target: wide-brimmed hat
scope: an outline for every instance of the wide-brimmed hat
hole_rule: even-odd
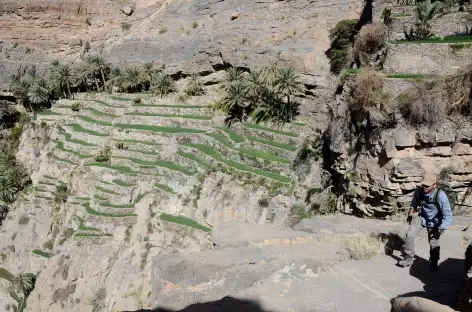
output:
[[[422,186],[424,186],[428,187],[434,185],[432,184],[436,184],[437,180],[436,175],[427,173],[423,177],[422,183],[421,181]]]

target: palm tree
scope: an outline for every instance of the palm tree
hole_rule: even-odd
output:
[[[16,184],[11,176],[7,176],[2,174],[1,176],[0,174],[0,200],[8,204],[8,203],[12,203],[17,199],[19,190],[20,190]]]
[[[16,98],[18,98],[22,104],[26,107],[29,103],[29,100],[28,93],[31,86],[31,81],[30,83],[29,79],[23,78],[19,78],[21,79],[16,80],[14,84],[10,85],[10,88]],[[32,107],[30,106],[31,111],[33,111]]]
[[[25,274],[21,273],[14,277],[12,283],[17,289],[17,290],[21,292],[26,296],[34,289],[35,278],[34,274],[28,273]]]
[[[264,82],[269,85],[271,85],[273,84],[278,73],[279,67],[275,61],[271,62],[266,66],[262,69],[261,73],[261,77]]]
[[[163,73],[161,73],[154,77],[153,86],[152,84],[151,90],[154,94],[159,95],[162,99],[162,97],[176,91],[174,90],[176,90],[174,81],[170,75]]]
[[[299,79],[298,75],[293,67],[283,67],[278,70],[276,78],[274,80],[274,91],[282,96],[286,97],[285,106],[283,111],[288,122],[292,121],[292,106],[291,97],[303,91],[303,86]]]
[[[74,75],[72,70],[70,66],[66,64],[64,64],[58,68],[57,74],[57,78],[61,89],[67,90],[68,98],[72,97],[71,87],[74,83]]]
[[[39,75],[37,71],[36,66],[33,65],[32,67],[28,68],[26,72],[31,84],[33,85],[37,83],[38,83],[39,80],[42,79]]]
[[[190,76],[190,78],[184,91],[188,96],[197,96],[202,95],[204,91],[203,88],[203,83],[202,83],[198,74],[194,73]]]
[[[242,81],[246,78],[243,71],[237,68],[232,67],[227,70],[226,70],[223,83],[220,87],[224,90],[227,91],[232,83]]]
[[[20,80],[21,76],[18,74],[11,74],[7,77],[7,81],[9,85],[9,91],[12,92],[14,91],[12,90],[16,87]]]
[[[141,72],[142,76],[142,80],[144,84],[144,86],[143,86],[145,90],[149,90],[153,76],[154,71],[152,62],[147,62],[143,64]]]
[[[100,74],[104,88],[105,90],[106,82],[106,77],[108,74],[110,70],[110,63],[106,62],[106,61],[103,56],[95,56],[94,60],[95,60],[96,67]]]
[[[419,36],[423,39],[429,37],[431,34],[430,30],[431,28],[430,22],[441,12],[442,7],[442,3],[438,1],[431,3],[431,0],[424,0],[416,3],[415,13],[417,21],[417,29]]]
[[[43,87],[38,84],[34,84],[29,90],[27,96],[28,94],[28,99],[30,103],[36,106],[40,106],[48,101],[49,97],[49,93],[47,89]]]
[[[259,102],[262,94],[266,91],[267,87],[264,81],[264,76],[262,71],[258,70],[252,70],[254,71],[250,71],[246,78],[247,83],[246,88],[246,92],[248,97],[250,98],[254,105],[257,105]]]
[[[97,76],[100,75],[100,67],[96,57],[91,55],[86,57],[85,62],[82,69],[84,74],[86,73],[87,76],[93,79],[96,85],[97,91],[100,92],[100,87],[98,81]]]
[[[229,126],[235,121],[243,121],[247,116],[249,109],[248,109],[250,104],[247,98],[246,85],[243,80],[235,80],[227,86],[226,94],[221,101],[222,106],[224,110],[228,112],[228,115],[225,121]]]
[[[138,67],[134,66],[126,68],[126,69],[122,77],[123,81],[122,81],[124,89],[128,91],[135,92],[139,92],[139,90],[143,83],[141,71]]]

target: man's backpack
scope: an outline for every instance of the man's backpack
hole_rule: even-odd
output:
[[[441,190],[442,191],[446,194],[450,204],[451,211],[454,211],[455,205],[456,201],[457,203],[458,196],[457,192],[454,191],[449,185],[445,184],[438,184],[437,186],[437,190],[434,197],[434,203],[438,209],[439,210],[440,209],[438,201],[438,196]]]

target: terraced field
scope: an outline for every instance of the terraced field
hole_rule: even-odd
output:
[[[214,169],[221,170],[254,180],[266,179],[274,183],[289,184],[294,182],[291,166],[300,142],[300,134],[305,124],[295,123],[283,129],[277,129],[249,122],[230,129],[220,122],[217,113],[203,105],[163,103],[149,99],[143,103],[136,103],[130,98],[101,94],[94,99],[63,100],[48,111],[38,115],[38,121],[62,125],[52,156],[60,165],[70,169],[87,168],[93,173],[95,186],[87,195],[71,196],[68,201],[70,206],[77,210],[74,238],[104,238],[112,235],[100,228],[100,222],[117,222],[134,223],[137,217],[135,206],[145,194],[137,194],[132,202],[120,202],[142,181],[149,181],[153,192],[159,192],[163,196],[173,196],[189,190],[188,183],[192,178]],[[38,186],[36,198],[52,201],[55,182],[51,176]],[[200,228],[187,220],[180,222],[177,216],[164,215],[160,220]],[[107,147],[111,153],[106,160],[98,157]],[[80,112],[72,112],[73,103],[80,103]],[[106,180],[102,176],[113,177]]]

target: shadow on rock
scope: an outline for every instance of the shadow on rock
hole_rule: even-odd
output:
[[[410,268],[410,275],[420,280],[424,285],[422,291],[417,291],[403,294],[398,297],[419,297],[429,299],[436,302],[453,308],[456,304],[456,300],[459,287],[464,278],[463,267],[464,260],[460,259],[447,259],[441,263],[439,272],[434,272],[429,269],[429,261],[417,256],[413,264]]]
[[[174,310],[162,309],[148,310],[144,309],[133,311],[121,311],[124,312],[224,312],[271,312],[262,309],[259,303],[252,301],[242,300],[230,297],[225,297],[220,300],[210,302],[193,304],[181,310]]]
[[[381,233],[377,236],[381,239],[386,242],[385,247],[385,254],[390,256],[398,260],[393,254],[394,251],[403,251],[403,247],[405,243],[405,240],[401,236],[396,233],[391,232],[389,233]]]

